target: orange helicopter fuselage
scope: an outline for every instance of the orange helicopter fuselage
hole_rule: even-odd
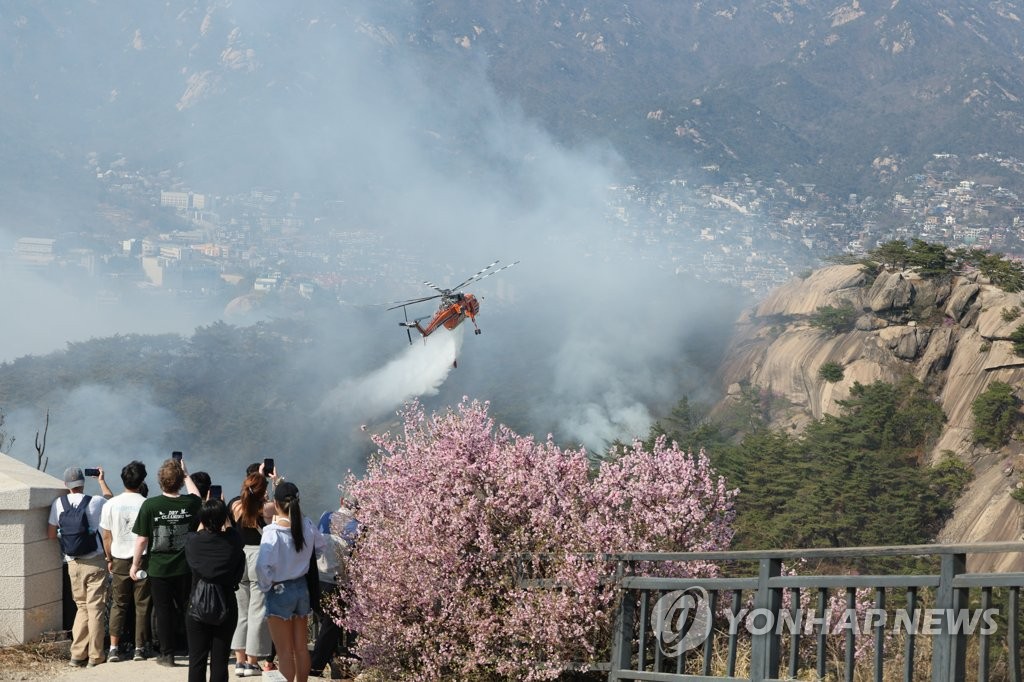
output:
[[[478,313],[480,308],[479,302],[473,294],[460,294],[453,302],[443,303],[426,327],[421,327],[417,322],[416,327],[423,337],[428,336],[442,326],[449,330],[453,330],[468,317],[475,323],[475,317]]]

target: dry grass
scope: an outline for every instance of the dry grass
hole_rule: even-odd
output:
[[[0,681],[40,679],[54,677],[67,666],[69,644],[67,640],[54,641],[52,638],[47,641],[4,647],[0,647]]]

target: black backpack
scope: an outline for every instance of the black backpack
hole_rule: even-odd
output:
[[[58,518],[58,536],[62,550],[68,557],[80,557],[95,553],[98,547],[96,531],[90,528],[87,515],[87,510],[91,499],[90,495],[85,495],[77,506],[71,506],[67,493],[59,498],[63,509]]]
[[[206,580],[202,578],[197,578],[190,597],[188,611],[189,616],[194,620],[201,623],[212,625],[221,625],[226,619],[229,612],[229,606],[221,585]]]

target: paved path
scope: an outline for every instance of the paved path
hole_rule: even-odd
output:
[[[154,659],[139,662],[129,661],[102,664],[93,668],[73,668],[66,663],[55,664],[37,673],[20,670],[10,670],[0,673],[0,680],[15,680],[21,682],[40,682],[57,679],[61,682],[106,682],[112,680],[130,680],[134,682],[184,682],[187,678],[187,660],[183,657],[177,657],[175,669],[158,665]],[[261,676],[249,678],[237,678],[234,674],[233,659],[228,669],[230,680],[252,679],[256,682],[282,682],[286,679],[277,671],[264,672]],[[353,682],[350,678],[341,682]],[[321,678],[308,678],[314,680]]]
[[[57,671],[60,682],[106,682],[112,680],[131,680],[135,682],[184,682],[187,678],[187,662],[183,657],[179,657],[175,669],[158,665],[154,659],[143,661],[126,661],[115,663],[107,663],[91,668],[72,668],[67,665]],[[262,676],[251,678],[235,678],[233,664],[229,667],[230,679],[245,679],[262,680],[268,682],[283,682],[285,678],[277,671],[265,672]],[[54,679],[53,673],[49,673],[39,677],[23,677],[22,680],[47,680]]]
[[[51,644],[43,660],[33,657],[27,661],[12,656],[5,667],[0,667],[0,682],[40,682],[57,679],[61,682],[105,682],[109,680],[129,680],[133,682],[186,682],[188,673],[187,660],[183,655],[176,658],[176,666],[172,668],[158,665],[155,659],[135,662],[130,660],[113,663],[105,663],[93,668],[71,667],[68,662],[68,641]],[[236,680],[252,679],[256,682],[282,682],[285,678],[277,671],[266,672],[252,678],[237,678],[234,674],[233,656],[227,671],[232,682]],[[324,680],[330,675],[326,670]],[[350,678],[341,682],[353,682]]]

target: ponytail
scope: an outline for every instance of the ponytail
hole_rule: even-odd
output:
[[[259,528],[262,523],[263,506],[266,499],[267,483],[265,477],[258,473],[248,475],[243,484],[240,495],[240,519],[242,527],[253,528]]]
[[[303,519],[299,502],[299,490],[292,482],[281,482],[275,491],[274,497],[275,501],[282,511],[288,514],[294,546],[297,552],[301,552],[306,543],[304,532]]]
[[[303,519],[297,494],[294,498],[290,499],[286,502],[293,541],[296,551],[299,552],[303,549],[305,543]]]

